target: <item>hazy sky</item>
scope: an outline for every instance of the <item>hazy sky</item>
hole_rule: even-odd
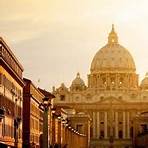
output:
[[[75,77],[76,73],[80,72],[82,78],[87,82],[87,74],[89,74],[90,66],[92,60],[95,54],[107,41],[107,36],[111,29],[111,24],[114,23],[116,31],[118,34],[120,44],[126,47],[132,55],[135,61],[137,69],[137,72],[142,78],[148,70],[148,0],[0,0],[0,33],[25,68],[24,76],[33,80],[34,83],[44,88],[49,89],[54,85],[57,87],[63,82],[68,86],[70,86],[71,82]],[[40,84],[36,82],[40,78]]]

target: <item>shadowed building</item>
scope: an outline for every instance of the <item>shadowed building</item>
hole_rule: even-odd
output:
[[[11,50],[1,37],[0,39],[0,146],[1,148],[10,147],[22,147],[22,106],[23,96],[22,98],[23,92],[23,88],[24,84],[22,78],[23,67],[21,65]]]
[[[90,126],[90,117],[87,115],[83,113],[81,113],[77,114],[74,109],[67,109],[59,108],[58,106],[54,106],[54,109],[52,109],[52,122],[51,126],[52,130],[52,146],[66,148],[85,148],[89,145],[88,144],[89,139],[88,139],[90,131],[89,132]],[[83,125],[85,126],[82,126]]]
[[[23,148],[43,148],[43,130],[44,124],[43,126],[44,110],[43,103],[43,99],[47,97],[49,98],[49,105],[50,103],[49,110],[47,116],[47,129],[49,134],[48,135],[48,146],[51,142],[51,137],[50,135],[52,130],[51,127],[51,112],[52,100],[54,97],[55,96],[45,90],[38,88],[33,84],[31,80],[24,78],[23,81],[24,79],[25,86],[23,92]]]
[[[82,112],[89,114],[92,119],[92,122],[90,132],[91,136],[90,143],[90,148],[105,148],[112,147],[117,148],[132,147],[133,127],[133,120],[135,116],[138,112],[146,111],[148,107],[148,86],[147,75],[140,85],[138,84],[139,82],[138,74],[136,72],[136,67],[133,59],[131,55],[127,49],[120,45],[118,41],[118,37],[115,31],[114,26],[112,26],[112,30],[109,34],[107,44],[98,51],[94,57],[92,61],[90,70],[90,74],[88,74],[88,86],[85,83],[78,73],[76,77],[72,82],[72,83],[69,89],[63,84],[57,89],[53,88],[53,92],[56,98],[54,103],[59,106],[66,106],[76,109],[77,113]],[[82,127],[84,126],[82,123]]]
[[[43,123],[43,110],[39,108],[40,104],[42,103],[42,99],[45,97],[35,86],[32,82],[31,80],[24,78],[23,81],[24,79],[25,86],[23,92],[23,148],[29,148],[33,147],[38,148],[40,147],[40,137],[43,131],[42,129]]]
[[[137,114],[134,120],[134,133],[133,138],[134,148],[147,148],[148,146],[148,112],[143,112],[138,114]]]
[[[86,138],[85,142],[83,139],[82,143],[83,142],[80,147],[81,148],[85,148],[89,147],[90,139],[90,119],[89,115],[84,113],[85,112],[78,112],[80,113],[68,114],[68,116],[69,124],[73,127],[80,133],[84,135],[85,135],[85,140]],[[74,142],[76,141],[73,141],[73,145],[75,144],[80,145],[80,143],[75,143],[78,141]]]
[[[41,93],[44,94],[45,98],[44,96],[42,104],[40,104],[41,109],[42,107],[43,113],[43,128],[42,126],[43,130],[42,139],[42,143],[40,147],[41,148],[49,147],[51,145],[52,141],[52,114],[51,110],[53,107],[53,100],[55,97],[54,95],[44,89],[38,88]]]

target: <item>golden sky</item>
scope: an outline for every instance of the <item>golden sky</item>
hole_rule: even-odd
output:
[[[0,29],[1,35],[6,41],[12,49],[12,50],[20,60],[24,67],[24,76],[31,79],[36,83],[39,78],[41,87],[50,88],[54,85],[58,86],[64,81],[68,87],[70,85],[76,74],[79,71],[83,79],[87,82],[87,75],[89,72],[91,62],[95,54],[107,41],[107,36],[111,29],[111,24],[114,23],[116,31],[119,37],[119,43],[128,49],[132,55],[135,61],[137,69],[137,72],[140,76],[142,78],[148,70],[148,0],[0,0]]]

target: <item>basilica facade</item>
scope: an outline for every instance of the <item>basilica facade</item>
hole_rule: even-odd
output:
[[[91,64],[90,72],[88,75],[88,81],[87,86],[81,77],[79,73],[77,73],[76,77],[69,88],[62,83],[59,88],[53,88],[53,93],[56,97],[55,104],[59,106],[72,108],[76,110],[77,113],[83,113],[88,114],[91,118],[91,127],[88,136],[90,133],[90,148],[106,148],[110,147],[119,148],[128,148],[132,147],[133,143],[132,137],[134,133],[133,130],[133,121],[137,114],[148,110],[148,73],[145,77],[140,83],[139,80],[138,75],[136,72],[136,66],[133,58],[129,51],[125,48],[119,44],[118,39],[117,33],[115,31],[114,26],[112,26],[112,30],[109,34],[107,44],[98,51],[94,57]],[[76,125],[75,129],[80,126]],[[83,128],[84,124],[80,127]]]

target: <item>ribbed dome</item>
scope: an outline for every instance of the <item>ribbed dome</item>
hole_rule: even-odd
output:
[[[114,30],[114,26],[113,26],[108,38],[108,42],[107,45],[106,45],[98,51],[93,59],[92,63],[91,64],[91,72],[98,73],[96,72],[105,71],[116,71],[114,70],[122,71],[135,72],[135,70],[136,70],[134,61],[131,55],[128,51],[128,50],[124,48],[124,47],[119,44],[118,43],[118,39],[117,35]]]
[[[141,87],[144,89],[148,89],[148,73],[146,73],[145,77],[141,82]]]
[[[77,85],[84,86],[82,85],[86,86],[85,85],[84,81],[80,78],[80,74],[78,72],[76,77],[72,82],[72,86]]]
[[[84,90],[86,87],[84,81],[80,78],[80,74],[78,72],[76,78],[72,81],[71,88],[71,90]]]

